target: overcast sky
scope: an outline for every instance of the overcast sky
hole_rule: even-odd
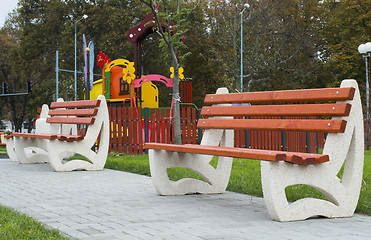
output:
[[[15,9],[18,2],[18,0],[0,0],[0,28],[3,27],[5,20],[9,12],[10,12],[14,9]]]

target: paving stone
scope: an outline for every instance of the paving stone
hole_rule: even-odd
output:
[[[8,159],[0,159],[0,204],[11,207],[36,218],[48,227],[56,228],[74,239],[104,240],[131,239],[172,240],[176,239],[197,240],[211,240],[226,239],[230,240],[251,239],[334,239],[339,240],[362,239],[370,239],[371,233],[371,217],[357,214],[350,218],[331,219],[323,218],[312,219],[304,221],[283,223],[272,221],[266,211],[263,198],[228,192],[224,194],[205,195],[169,196],[158,196],[149,177],[123,172],[110,170],[96,171],[81,171],[62,173],[54,172],[48,164],[37,164],[23,165],[12,162]]]
[[[100,234],[103,232],[96,229],[90,227],[88,228],[80,229],[76,229],[79,231],[89,235],[95,235]]]

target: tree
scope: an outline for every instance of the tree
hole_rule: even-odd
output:
[[[0,34],[0,82],[7,84],[9,93],[15,93],[19,91],[19,76],[15,70],[15,65],[16,53],[17,45],[15,39],[9,36],[3,31]],[[15,131],[20,131],[25,118],[27,101],[27,96],[7,96],[1,98],[1,101],[5,103],[6,107],[4,108],[7,109],[9,114],[6,117],[11,120],[15,128]]]
[[[352,78],[357,79],[362,97],[365,99],[365,64],[363,59],[357,49],[360,44],[371,41],[371,0],[330,1],[326,0],[323,5],[325,13],[323,19],[324,26],[321,32],[322,40],[324,41],[320,42],[322,57],[324,63],[324,67],[328,74],[328,87],[339,86],[341,80]],[[366,102],[364,99],[363,103],[366,107]]]
[[[180,105],[179,82],[179,69],[180,65],[178,59],[181,49],[186,47],[182,40],[183,35],[186,31],[185,29],[186,21],[184,17],[189,13],[188,9],[180,6],[181,4],[179,0],[171,1],[164,0],[156,2],[153,0],[140,0],[150,8],[152,13],[153,13],[156,25],[155,30],[161,36],[160,47],[164,47],[168,50],[167,52],[171,58],[174,70],[173,85],[173,101],[174,123],[174,144],[182,144],[181,136],[180,119]],[[170,23],[172,21],[177,24],[176,33],[174,33]],[[180,57],[184,58],[186,54]],[[162,10],[160,10],[160,4]]]
[[[243,17],[244,34],[243,39],[244,51],[243,68],[245,87],[248,91],[254,88],[258,90],[264,89],[297,88],[311,87],[319,85],[317,75],[322,65],[317,57],[318,47],[316,43],[319,37],[318,31],[321,26],[319,18],[320,14],[318,1],[283,0],[285,1],[262,0],[260,1],[251,1],[249,8],[245,10]],[[218,60],[231,81],[231,87],[240,82],[240,24],[239,15],[243,8],[243,2],[235,0],[231,1],[221,0],[217,1],[210,1],[207,10],[207,18],[209,22],[210,35],[215,39],[212,43]]]
[[[324,6],[325,14],[323,19],[324,23],[324,27],[321,33],[323,40],[321,47],[322,57],[324,60],[326,69],[331,73],[331,81],[329,81],[329,86],[337,85],[345,78],[354,78],[360,80],[360,86],[364,85],[365,81],[364,68],[364,63],[362,58],[357,49],[359,45],[370,41],[371,37],[371,0],[366,0],[362,1],[358,0],[352,0],[348,1],[341,1],[337,2],[331,1],[325,1]]]

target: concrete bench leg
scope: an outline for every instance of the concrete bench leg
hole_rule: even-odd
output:
[[[185,153],[181,153],[162,150],[149,149],[149,156],[151,175],[156,191],[161,195],[180,195],[196,193],[208,194],[224,192],[228,184],[233,158],[229,157],[219,157],[217,167],[215,168],[209,164],[213,157],[214,156]],[[170,181],[166,169],[180,167],[192,170],[201,176],[205,180],[203,181],[191,178],[182,179],[176,182]],[[219,134],[223,134],[223,130],[221,130]],[[233,139],[233,132],[231,132],[232,136]]]
[[[49,141],[47,146],[50,163],[52,167],[55,171],[62,171],[85,170],[101,170],[103,169],[107,159],[109,144],[109,128],[108,113],[102,121],[97,116],[96,122],[100,121],[93,129],[91,128],[84,140],[76,142],[66,142],[54,140],[55,141]],[[72,159],[66,162],[63,158],[69,157],[74,155],[78,154],[86,158],[86,160]],[[100,132],[100,144],[96,152],[91,149],[97,139]]]
[[[350,115],[344,118],[347,122],[346,132],[339,134],[328,134],[323,153],[329,155],[330,161],[325,163],[313,166],[301,166],[280,162],[276,163],[266,162],[261,162],[262,186],[267,209],[273,219],[279,221],[288,221],[303,220],[313,216],[323,216],[331,218],[340,217],[349,217],[353,215],[358,201],[362,180],[364,157],[364,143],[363,118],[359,92],[356,81],[352,80],[344,80],[340,87],[352,87],[356,88],[354,99],[348,102],[352,104]],[[322,193],[327,200],[323,200],[314,198],[304,198],[291,203],[287,201],[285,193],[285,188],[296,184],[304,184],[313,187]],[[344,171],[341,179],[337,177],[339,172],[344,165]]]
[[[10,160],[16,162],[18,161],[15,150],[15,146],[14,139],[6,138],[4,140],[6,144],[6,149],[8,157],[9,155]]]
[[[217,167],[215,168],[209,164],[213,157],[214,156],[185,153],[181,153],[162,150],[149,149],[149,156],[151,175],[156,191],[161,195],[180,195],[196,193],[208,194],[215,193],[220,193],[224,192],[228,184],[233,160],[231,157],[219,157]],[[233,130],[219,130],[214,129],[210,130],[206,130],[200,145],[221,146],[233,147],[234,141],[234,137]],[[187,178],[174,182],[169,180],[166,169],[180,167],[192,170],[201,176],[205,180],[203,181],[191,178]],[[219,94],[228,93],[227,88],[221,88],[216,92]]]
[[[23,164],[40,163],[44,163],[48,162],[48,157],[45,146],[45,140],[43,139],[36,139],[24,138],[14,137],[14,145],[15,149],[16,157],[19,162]]]

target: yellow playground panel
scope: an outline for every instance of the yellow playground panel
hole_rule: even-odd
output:
[[[154,108],[158,108],[159,106],[158,90],[157,86],[150,81],[149,81],[142,84],[141,89],[142,103],[142,107]],[[90,99],[97,99],[98,95],[102,95],[102,81],[101,79],[99,80],[94,82],[92,90],[90,92]],[[85,100],[85,90],[83,90],[83,96]],[[116,101],[114,100],[116,99],[111,99],[112,102]]]
[[[158,108],[159,107],[158,90],[157,86],[150,81],[143,83],[141,87],[142,105],[142,107],[154,108]]]

